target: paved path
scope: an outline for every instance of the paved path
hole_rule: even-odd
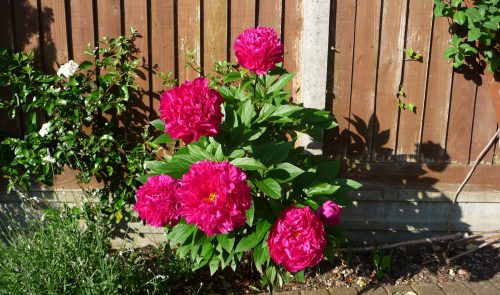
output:
[[[366,288],[362,289],[354,288],[336,288],[319,290],[301,291],[291,291],[274,293],[277,295],[500,295],[500,276],[497,276],[491,280],[476,282],[470,282],[466,283],[460,282],[450,282],[435,284],[434,283],[413,285],[392,286],[373,288]]]

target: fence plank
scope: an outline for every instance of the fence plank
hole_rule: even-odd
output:
[[[450,92],[452,77],[451,65],[443,57],[443,53],[447,47],[450,39],[449,28],[449,23],[447,19],[442,17],[438,17],[434,19],[434,32],[432,38],[432,48],[430,54],[430,59],[431,63],[429,69],[427,94],[421,142],[420,145],[420,160],[424,162],[443,162],[446,157],[445,153],[447,128],[449,110]]]
[[[302,6],[303,0],[291,0],[286,2],[285,6],[283,7],[284,11],[284,27],[282,28],[284,37],[283,39],[284,47],[284,67],[290,72],[295,72],[296,74],[291,84],[287,86],[286,90],[290,91],[293,97],[293,101],[298,103],[302,101],[300,94],[300,86],[301,80],[300,69],[301,53],[302,45],[303,21]]]
[[[474,81],[469,78],[469,80],[466,79],[464,71],[467,71],[464,65],[461,72],[454,71],[453,78],[452,94],[450,106],[449,126],[446,152],[451,160],[451,162],[456,162],[465,164],[469,164],[469,152],[470,146],[474,112],[474,103],[476,95],[476,89],[477,87]]]
[[[11,0],[1,0],[0,4],[3,8],[0,12],[0,49],[7,49],[11,52],[13,50],[12,17],[11,13],[12,11],[12,6]],[[0,134],[3,133],[9,136],[20,136],[22,132],[21,127],[19,114],[14,120],[9,119],[7,112],[3,110],[0,110]],[[4,99],[9,96],[9,91],[6,89],[0,89],[0,100]]]
[[[70,2],[71,24],[71,44],[73,60],[79,64],[84,61],[91,59],[84,53],[89,43],[92,49],[95,43],[94,36],[94,25],[92,1],[84,0],[74,0]]]
[[[334,64],[329,66],[333,69],[333,87],[332,110],[339,126],[334,132],[333,137],[333,141],[334,147],[333,154],[336,159],[342,159],[346,156],[347,148],[349,141],[349,129],[350,107],[353,64],[354,44],[356,12],[356,2],[349,0],[338,0],[334,11],[335,15],[334,26],[334,49],[329,53],[334,55],[331,61]]]
[[[159,100],[159,94],[164,90],[161,79],[156,75],[161,72],[167,73],[171,72],[175,75],[175,45],[174,22],[174,0],[151,0],[151,22],[152,26],[151,31],[151,44],[152,58],[151,63],[154,69],[152,79],[152,89],[153,103],[152,108],[153,116],[158,116]]]
[[[277,33],[279,37],[281,34],[281,29],[282,7],[282,0],[267,0],[263,1],[259,1],[259,8],[258,25],[273,28]]]
[[[373,130],[377,130],[378,121],[374,116],[375,90],[377,71],[377,61],[379,42],[379,35],[381,0],[357,0],[356,24],[353,74],[351,98],[351,121],[350,128],[351,142],[348,148],[348,154],[350,159],[358,159],[369,160],[372,143],[372,134]]]
[[[432,29],[433,15],[433,8],[434,4],[432,0],[409,1],[408,21],[405,47],[410,48],[423,56],[420,62],[409,59],[405,59],[404,66],[404,79],[402,85],[407,96],[406,101],[414,103],[416,107],[416,113],[405,111],[400,113],[398,133],[397,151],[396,160],[400,162],[416,162],[420,139],[422,120],[423,108],[425,104],[425,95],[427,76],[427,71],[429,64],[429,55]]]
[[[372,159],[376,161],[393,161],[396,148],[397,129],[399,109],[396,103],[396,93],[398,92],[401,81],[404,54],[403,53],[405,37],[407,1],[397,0],[385,0],[383,3],[383,11],[381,33],[376,98],[376,109],[375,118],[379,121],[378,128],[374,129],[373,136]]]
[[[497,126],[496,121],[496,115],[491,98],[491,95],[489,90],[489,86],[484,76],[482,80],[482,85],[478,86],[475,104],[474,119],[471,145],[470,152],[470,162],[474,163],[476,158],[490,140],[493,135],[495,134]],[[494,149],[490,149],[483,159],[482,164],[491,164],[493,160]]]
[[[41,0],[42,9],[48,13],[42,13],[42,18],[41,20],[43,37],[42,38],[43,45],[42,49],[43,59],[43,66],[44,70],[51,73],[55,73],[59,67],[59,65],[66,63],[68,59],[67,36],[66,23],[65,0]]]
[[[134,112],[128,112],[129,116],[128,117],[129,123],[139,131],[147,123],[151,110],[149,75],[149,57],[148,34],[148,0],[131,0],[125,1],[124,10],[124,21],[125,27],[128,33],[128,28],[132,27],[138,31],[141,36],[135,40],[135,45],[139,50],[135,56],[143,61],[136,72],[138,76],[137,82],[142,90],[130,99],[133,100]]]
[[[15,43],[14,45],[15,51],[33,51],[35,54],[35,60],[37,64],[41,65],[40,46],[40,41],[38,21],[38,15],[37,0],[24,0],[20,1],[12,1],[14,13],[13,17],[14,21],[15,37]],[[41,14],[44,15],[50,13],[46,10],[42,10]]]
[[[231,5],[230,18],[230,57],[231,62],[236,63],[236,60],[233,49],[232,47],[237,36],[241,34],[244,30],[248,28],[255,27],[255,0],[230,0]]]
[[[203,15],[204,24],[203,28],[204,32],[203,55],[204,56],[203,63],[204,72],[210,72],[210,70],[217,61],[222,61],[227,60],[227,18],[228,20],[227,11],[227,0],[213,0],[204,2]]]
[[[186,66],[187,59],[186,58],[186,52],[189,51],[195,50],[195,62],[200,65],[200,8],[200,0],[184,0],[178,2],[177,12],[178,28],[178,59],[179,69],[178,78],[181,83],[185,80],[190,80],[199,76],[199,73]]]
[[[104,37],[116,37],[120,35],[122,31],[121,26],[121,11],[120,0],[97,0],[98,16],[98,35],[100,40]]]

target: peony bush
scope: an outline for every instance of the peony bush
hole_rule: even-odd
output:
[[[316,265],[326,257],[332,259],[334,247],[342,240],[342,230],[338,227],[342,207],[351,204],[347,194],[360,186],[354,181],[338,177],[339,162],[310,154],[298,145],[298,133],[304,133],[319,139],[324,131],[337,126],[330,112],[291,103],[291,93],[284,88],[295,76],[283,69],[283,47],[276,33],[270,28],[259,27],[245,30],[236,40],[233,46],[239,65],[217,66],[210,79],[201,77],[164,92],[161,97],[160,118],[151,124],[164,133],[154,142],[161,143],[183,140],[176,152],[165,159],[145,162],[147,174],[140,178],[144,183],[137,192],[137,202],[134,208],[145,222],[153,226],[165,226],[168,238],[180,257],[191,257],[195,269],[208,265],[212,274],[228,266],[235,270],[240,260],[250,259],[262,276],[265,284],[281,284],[293,277],[303,278],[303,269]]]

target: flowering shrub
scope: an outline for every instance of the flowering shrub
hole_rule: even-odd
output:
[[[33,53],[10,53],[5,50],[0,50],[0,89],[5,89],[12,95],[0,97],[0,108],[8,111],[12,119],[21,111],[25,120],[24,136],[20,138],[13,137],[5,138],[2,145],[11,149],[14,155],[6,165],[1,165],[2,173],[9,178],[9,190],[15,188],[29,190],[33,181],[51,185],[55,174],[59,175],[68,167],[78,172],[78,180],[82,183],[87,183],[93,178],[101,183],[100,189],[90,192],[101,198],[110,217],[118,221],[127,216],[125,204],[134,198],[136,187],[141,184],[136,177],[144,173],[143,162],[155,158],[149,143],[148,127],[134,130],[120,126],[120,122],[127,122],[131,117],[140,118],[137,114],[129,115],[134,111],[130,97],[141,91],[135,81],[141,60],[135,57],[136,50],[134,43],[138,33],[132,30],[131,35],[114,38],[103,38],[98,47],[87,49],[88,60],[80,64],[70,61],[60,66],[56,74],[45,74],[35,66]]]
[[[209,90],[205,78],[199,78],[167,91],[162,96],[161,119],[151,123],[164,133],[157,141],[167,142],[177,138],[185,139],[185,145],[162,161],[146,161],[147,174],[140,178],[147,188],[153,175],[167,175],[179,180],[180,188],[176,194],[180,203],[178,211],[181,217],[177,225],[167,228],[167,236],[180,257],[192,257],[194,270],[208,264],[212,274],[220,268],[230,267],[234,269],[244,257],[250,257],[258,271],[262,273],[264,283],[273,284],[287,282],[294,272],[297,278],[302,278],[305,267],[317,265],[325,256],[332,258],[333,250],[341,237],[341,231],[337,226],[340,207],[350,205],[348,193],[359,187],[359,183],[338,177],[339,162],[312,155],[297,145],[298,132],[321,139],[323,130],[337,127],[331,112],[289,103],[291,96],[284,88],[294,75],[282,68],[283,48],[273,30],[266,28],[248,29],[236,39],[234,46],[241,67],[219,62],[215,67],[216,73],[210,75]],[[156,189],[149,197],[170,201],[172,191],[163,191],[168,197],[156,197]],[[148,190],[141,188],[138,193],[138,203]],[[159,207],[168,215],[173,207]]]

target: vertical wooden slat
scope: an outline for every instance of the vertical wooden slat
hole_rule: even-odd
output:
[[[443,58],[443,53],[447,47],[450,39],[449,28],[449,23],[447,19],[442,17],[436,17],[434,20],[434,30],[432,38],[432,48],[430,54],[430,64],[428,78],[428,84],[421,142],[419,159],[424,162],[441,162],[445,159],[446,139],[449,110],[450,92],[452,77],[452,71],[451,66],[448,61]]]
[[[231,54],[230,52],[231,62],[236,63],[234,52],[232,47],[237,36],[241,34],[245,29],[250,28],[255,26],[255,0],[231,0],[231,7],[230,16],[231,20],[230,29],[230,46]]]
[[[404,65],[404,78],[402,86],[407,96],[406,101],[414,103],[416,107],[416,112],[403,111],[400,113],[397,149],[397,161],[406,162],[416,162],[422,122],[423,107],[425,103],[425,96],[427,71],[429,64],[429,55],[433,15],[433,0],[410,0],[409,5],[407,30],[405,47],[410,48],[422,55],[422,62],[406,59]]]
[[[195,61],[200,65],[200,0],[185,0],[181,1],[178,1],[177,7],[178,23],[177,25],[178,29],[178,58],[179,70],[178,77],[180,84],[184,81],[193,79],[199,76],[197,72],[191,69],[186,66],[186,52],[194,50],[196,51]]]
[[[152,59],[151,63],[154,67],[155,71],[152,76],[152,82],[153,102],[152,111],[154,111],[154,115],[157,116],[159,105],[159,93],[164,91],[161,79],[156,75],[161,72],[167,73],[170,72],[174,73],[175,69],[175,53],[174,20],[174,0],[151,0],[151,11],[152,23],[151,33]]]
[[[452,95],[450,105],[450,112],[448,128],[447,153],[450,161],[459,163],[468,164],[469,160],[469,152],[470,146],[474,112],[474,105],[477,86],[473,80],[467,80],[464,76],[463,70],[459,72],[455,71],[453,75],[453,80]],[[462,69],[466,68],[464,65]]]
[[[42,8],[42,17],[41,21],[42,27],[42,41],[44,44],[42,48],[43,60],[43,67],[45,71],[53,73],[56,72],[60,65],[65,64],[68,60],[67,36],[66,25],[65,0],[41,0]]]
[[[85,53],[88,44],[90,43],[92,48],[95,41],[94,38],[94,29],[93,12],[92,1],[84,0],[72,0],[70,3],[71,18],[70,23],[71,23],[72,51],[73,58],[79,65],[82,61],[89,60],[89,58]]]
[[[283,42],[285,47],[284,58],[284,66],[289,72],[293,72],[296,74],[291,84],[287,86],[286,90],[290,91],[293,97],[293,101],[297,103],[301,102],[300,92],[299,92],[301,80],[300,79],[300,66],[303,25],[302,4],[304,0],[290,0],[286,2],[284,9],[284,26],[282,29],[284,33],[284,38]]]
[[[333,52],[329,53],[334,55],[332,62],[334,63],[333,67],[334,71],[333,76],[333,99],[332,110],[339,126],[335,131],[333,138],[334,150],[335,159],[343,159],[346,155],[347,147],[349,143],[350,98],[351,90],[353,62],[356,12],[356,1],[348,0],[336,0],[335,16],[335,38]]]
[[[282,0],[266,0],[259,2],[259,8],[258,25],[272,28],[276,31],[279,37],[281,34],[281,28],[282,6]]]
[[[373,134],[372,159],[376,161],[392,161],[394,157],[396,147],[397,129],[399,109],[396,103],[396,94],[400,86],[402,71],[404,54],[403,54],[405,35],[406,21],[407,1],[403,0],[385,0],[383,3],[383,10],[381,34],[376,98],[376,109],[375,118],[379,121],[377,132]]]
[[[379,42],[379,35],[381,0],[358,0],[357,5],[356,28],[352,87],[351,100],[351,122],[350,127],[351,139],[351,143],[348,148],[348,152],[349,158],[369,160],[372,142],[372,134],[373,130],[378,130],[378,123],[374,115],[375,88],[377,72],[377,61]]]
[[[136,57],[142,60],[137,72],[138,76],[137,82],[142,90],[136,97],[132,97],[135,115],[129,117],[129,119],[134,126],[141,128],[146,121],[150,114],[151,106],[150,100],[149,77],[149,63],[148,28],[148,0],[126,0],[124,4],[124,20],[126,33],[128,33],[131,26],[140,33],[140,37],[135,40],[135,45],[139,50],[136,55]]]
[[[34,51],[35,53],[37,63],[41,62],[40,53],[40,46],[39,25],[38,18],[39,14],[37,6],[37,0],[32,0],[18,1],[16,0],[12,2],[14,10],[14,16],[13,14],[15,33],[15,42],[14,46],[16,51]],[[47,13],[46,11],[42,11],[42,13]]]
[[[482,85],[478,86],[475,104],[474,119],[470,155],[470,162],[474,163],[476,158],[490,140],[493,135],[495,134],[497,125],[496,119],[496,115],[491,98],[487,81],[483,75],[482,80]],[[492,164],[494,148],[490,148],[490,149],[481,162],[486,164]]]
[[[210,70],[217,61],[223,60],[227,60],[227,9],[227,0],[211,0],[204,2],[203,16],[204,22],[204,42],[203,46],[204,62],[203,68],[205,73],[210,72]]]
[[[97,0],[98,20],[98,35],[100,40],[104,37],[116,37],[121,35],[121,15],[120,0]]]
[[[12,52],[13,48],[12,21],[11,11],[12,12],[11,0],[1,0],[0,3],[2,10],[0,10],[0,49],[6,49]],[[11,120],[8,116],[7,112],[3,110],[0,110],[0,133],[4,133],[10,136],[20,136],[22,131],[19,116]],[[0,100],[6,99],[11,95],[7,89],[0,89]]]

